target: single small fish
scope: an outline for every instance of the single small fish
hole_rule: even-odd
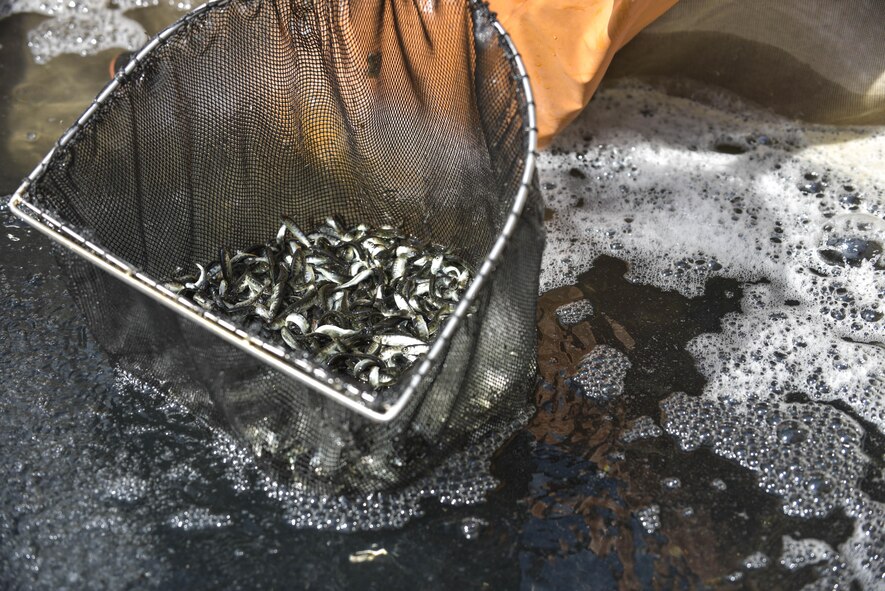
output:
[[[320,266],[316,267],[317,273],[323,278],[336,284],[340,284],[344,279],[342,276],[327,268]]]
[[[361,283],[373,275],[374,272],[373,269],[365,269],[354,276],[348,281],[340,285],[338,285],[337,289],[345,289],[353,287]]]
[[[379,335],[372,338],[377,342],[385,346],[402,348],[407,347],[422,346],[426,346],[426,342],[420,340],[406,335]]]
[[[187,289],[186,284],[175,281],[171,281],[164,284],[166,288],[173,292],[177,294],[186,289]]]
[[[310,334],[319,334],[334,338],[339,338],[356,334],[357,331],[333,325],[320,325]]]
[[[201,289],[206,283],[207,277],[206,270],[201,264],[197,264],[199,271],[199,277],[197,281],[193,283],[189,283],[185,284],[186,289],[197,290]]]
[[[302,334],[307,334],[309,331],[309,324],[305,316],[296,312],[293,312],[286,315],[285,320],[285,325],[293,324],[299,329]]]
[[[295,239],[307,248],[311,248],[311,243],[306,236],[295,223],[292,219],[287,216],[282,216],[283,225],[289,233],[291,233]]]
[[[281,337],[285,344],[294,350],[299,350],[300,346],[294,335],[292,333],[288,328],[284,326],[280,331]]]

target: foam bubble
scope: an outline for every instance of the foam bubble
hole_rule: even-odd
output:
[[[312,529],[346,531],[358,531],[397,528],[424,514],[422,500],[433,499],[448,506],[465,506],[484,502],[487,493],[497,487],[499,483],[490,473],[491,457],[508,436],[527,422],[530,415],[526,413],[509,426],[460,452],[453,454],[427,476],[396,491],[359,495],[331,497],[308,494],[266,478],[264,488],[271,497],[281,501],[286,518],[293,527]]]
[[[636,263],[628,277],[693,296],[699,295],[708,276],[723,275],[749,280],[791,277],[783,272],[787,262],[821,264],[816,241],[825,238],[834,216],[854,215],[870,224],[867,230],[854,229],[839,237],[856,238],[856,230],[881,243],[881,173],[874,168],[833,170],[821,163],[843,162],[842,151],[855,152],[854,157],[876,162],[883,156],[883,132],[875,129],[802,128],[764,111],[734,108],[733,113],[662,94],[635,84],[600,90],[584,117],[558,140],[553,150],[540,154],[539,165],[543,178],[557,179],[556,189],[544,192],[553,215],[548,225],[548,245],[541,278],[541,291],[572,283],[595,257],[604,253]],[[725,139],[742,147],[741,154],[722,153],[715,148]],[[642,104],[656,104],[654,117],[643,116]],[[817,192],[805,191],[806,176],[815,178]],[[874,266],[869,260],[856,275],[868,276]],[[825,160],[828,147],[839,156]],[[568,174],[575,169],[581,176]]]
[[[571,377],[571,382],[584,396],[598,400],[608,400],[620,396],[624,389],[624,378],[632,364],[623,353],[613,347],[604,344],[598,345],[579,362],[575,375]]]
[[[662,479],[661,484],[663,488],[670,489],[676,489],[680,488],[681,484],[681,480],[677,477],[669,477]]]
[[[483,530],[488,524],[487,520],[475,517],[468,517],[461,520],[460,527],[460,533],[468,540],[474,540],[478,538]]]
[[[632,424],[624,431],[620,438],[621,441],[628,444],[641,439],[647,439],[659,437],[663,434],[662,430],[649,416],[641,416],[634,420]]]
[[[781,567],[789,571],[795,571],[810,567],[818,576],[817,580],[803,587],[803,591],[822,591],[835,589],[850,588],[852,584],[852,574],[840,553],[834,550],[829,544],[813,538],[795,539],[786,535],[782,537],[782,553],[778,562]],[[874,583],[870,588],[876,588]]]
[[[148,35],[140,24],[124,15],[127,10],[161,5],[160,0],[118,0],[109,4],[104,0],[10,0],[0,5],[0,19],[13,14],[32,13],[44,15],[50,18],[41,22],[28,32],[28,46],[36,62],[42,64],[59,55],[70,54],[87,56],[112,48],[135,50],[148,42]],[[162,4],[181,11],[191,10],[191,3],[186,1],[164,0]]]
[[[716,490],[722,492],[727,490],[727,486],[725,482],[721,479],[717,478],[710,482],[710,486]]]
[[[769,565],[770,561],[767,555],[762,552],[755,552],[743,559],[743,567],[748,570],[754,570],[764,568]]]
[[[530,415],[527,411],[510,425],[461,451],[450,456],[428,475],[396,491],[359,495],[327,496],[312,494],[262,476],[260,486],[268,496],[280,503],[284,517],[289,524],[300,529],[333,530],[345,532],[400,528],[413,519],[424,516],[423,500],[434,499],[442,505],[463,506],[484,502],[487,493],[500,484],[490,473],[491,457],[509,436],[528,421]],[[216,433],[216,448],[229,465],[229,479],[242,491],[252,486],[246,473],[254,472],[252,455],[223,433]],[[478,534],[480,528],[471,526],[464,536]]]
[[[491,475],[491,457],[511,435],[526,424],[532,415],[528,408],[514,421],[483,439],[452,455],[427,475],[395,491],[360,495],[327,496],[306,492],[301,487],[278,482],[256,468],[253,452],[222,431],[213,430],[212,449],[223,463],[228,486],[241,493],[259,489],[280,505],[283,519],[294,527],[301,529],[332,530],[347,532],[399,528],[424,514],[423,501],[431,499],[448,506],[465,506],[484,502],[487,493],[498,486],[499,482]],[[186,530],[224,527],[230,524],[230,516],[214,514],[202,507],[189,506],[169,520],[170,526]],[[116,380],[118,388],[135,390],[154,399],[164,401],[160,408],[165,412],[187,412],[184,408],[128,372],[118,369]],[[167,477],[179,481],[192,481],[201,477],[195,473],[184,475],[177,472],[194,470],[186,462],[170,467]],[[469,539],[480,534],[483,523],[464,523],[464,535]]]
[[[822,562],[831,563],[838,555],[828,544],[820,540],[810,538],[797,540],[785,534],[782,539],[782,553],[778,564],[791,571],[795,571],[810,565],[816,565]]]
[[[661,406],[665,414],[664,428],[677,439],[684,450],[693,450],[703,445],[712,447],[717,454],[735,461],[757,473],[761,488],[784,499],[783,511],[789,515],[803,517],[826,517],[843,499],[857,496],[857,482],[863,477],[869,460],[861,448],[862,430],[853,420],[830,406],[763,402],[746,404],[730,400],[711,400],[678,393],[668,398]]]
[[[142,27],[136,22],[123,16],[120,11],[102,11],[85,15],[76,13],[60,15],[42,22],[28,33],[28,46],[36,62],[41,65],[60,55],[71,54],[85,56],[94,54],[109,48],[136,49],[147,42],[148,36]]]
[[[560,323],[566,326],[573,326],[588,317],[593,315],[594,311],[592,304],[587,299],[582,299],[564,305],[557,308],[555,313]]]
[[[704,89],[707,104],[667,96],[637,82],[624,82],[601,89],[583,116],[540,159],[541,179],[552,215],[541,280],[541,291],[572,283],[602,253],[630,262],[628,279],[696,297],[711,277],[724,276],[744,281],[741,312],[724,317],[721,332],[701,335],[688,344],[707,385],[697,396],[675,393],[662,403],[664,429],[687,451],[703,445],[753,471],[763,489],[781,498],[785,514],[803,517],[823,516],[840,509],[855,520],[855,531],[838,549],[841,557],[819,573],[818,587],[857,580],[870,589],[885,584],[885,507],[863,491],[862,480],[871,460],[863,451],[864,425],[885,434],[885,347],[885,169],[885,129],[801,125]]]
[[[212,513],[209,509],[202,507],[194,507],[175,515],[168,520],[168,526],[186,531],[199,530],[216,529],[229,526],[232,523],[230,515],[225,514],[221,515]]]

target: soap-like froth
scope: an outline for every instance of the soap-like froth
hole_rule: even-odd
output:
[[[34,13],[50,17],[34,27],[27,35],[28,46],[36,62],[42,64],[62,54],[91,55],[110,48],[136,50],[148,41],[148,35],[139,23],[125,16],[127,10],[161,5],[161,0],[119,0],[109,3],[103,0],[9,0],[0,4],[0,18],[19,13]],[[163,0],[162,4],[183,11],[189,10],[193,7],[189,1]]]
[[[286,521],[295,528],[348,532],[398,528],[424,514],[423,500],[433,499],[446,506],[463,506],[484,502],[487,493],[499,485],[499,481],[491,475],[490,465],[492,456],[510,436],[528,422],[531,414],[527,408],[508,425],[447,458],[427,475],[397,490],[366,495],[325,496],[303,491],[299,486],[290,486],[263,474],[255,481],[254,476],[258,474],[252,453],[224,432],[213,429],[212,449],[223,461],[227,478],[235,490],[244,491],[257,486],[270,498],[279,503]],[[230,515],[212,513],[204,508],[189,507],[170,519],[168,526],[184,530],[228,527],[231,521]],[[120,391],[134,390],[146,397],[163,400],[161,393],[128,372],[117,370],[117,386]],[[175,402],[167,400],[165,406],[179,412],[187,412]],[[187,464],[182,464],[178,469],[187,470]],[[127,489],[138,488],[130,484]]]
[[[782,553],[778,563],[785,568],[792,571],[800,569],[810,565],[816,565],[823,562],[830,563],[836,558],[837,554],[829,545],[820,540],[809,538],[796,540],[789,536],[782,536]]]
[[[856,521],[853,535],[823,560],[814,589],[856,580],[869,590],[885,586],[885,506],[863,491],[861,482],[872,460],[862,448],[866,427],[885,434],[885,250],[885,131],[879,128],[846,129],[799,124],[700,88],[705,103],[670,97],[635,82],[622,82],[599,91],[585,114],[540,159],[540,175],[549,209],[548,244],[542,269],[541,291],[573,283],[602,253],[630,262],[629,279],[693,297],[702,294],[707,278],[722,276],[744,281],[741,311],[724,317],[721,332],[700,335],[687,345],[707,383],[699,397],[675,392],[662,403],[662,426],[685,450],[705,446],[754,472],[761,488],[781,498],[786,515],[818,518],[840,509]],[[800,550],[785,548],[785,561],[795,563]]]
[[[660,508],[658,505],[654,504],[637,511],[635,515],[643,528],[648,533],[654,533],[661,528],[660,512]]]
[[[566,304],[556,309],[555,313],[560,323],[566,326],[572,326],[577,324],[586,318],[593,315],[594,312],[592,304],[586,299],[582,299],[577,301]]]
[[[659,426],[648,416],[642,416],[637,418],[621,436],[620,440],[627,444],[643,439],[652,439],[660,436],[664,433]]]
[[[572,383],[580,393],[589,398],[602,401],[616,398],[623,393],[625,375],[632,365],[624,354],[617,349],[608,345],[601,344],[597,346],[580,361],[575,375],[570,378]]]
[[[541,277],[541,292],[572,282],[598,254],[608,254],[633,262],[630,278],[693,296],[699,295],[708,276],[723,275],[745,280],[773,279],[790,286],[802,279],[800,268],[823,272],[859,287],[884,284],[875,267],[885,263],[876,253],[885,241],[881,193],[885,178],[881,168],[849,168],[844,153],[854,154],[858,160],[873,162],[885,157],[885,131],[871,128],[848,130],[815,126],[803,128],[790,121],[744,106],[733,106],[731,112],[679,98],[667,97],[641,86],[621,86],[600,91],[586,113],[538,160],[544,194],[553,215],[548,224],[548,246]],[[828,240],[854,237],[872,241],[867,260],[857,260],[857,266],[834,266],[825,260]],[[829,149],[832,162],[846,165],[844,169],[827,170],[822,160]],[[863,300],[871,304],[878,300],[876,289]]]
[[[885,367],[885,350],[864,330],[846,330],[831,319],[823,292],[829,291],[823,285],[831,285],[815,276],[807,284],[808,292],[786,291],[775,283],[746,286],[742,303],[743,313],[729,315],[722,321],[722,333],[708,333],[693,340],[688,347],[708,381],[708,391],[777,400],[790,393],[800,393],[812,400],[824,402],[839,401],[848,405],[859,417],[876,425],[881,432],[885,432],[885,384],[882,380]],[[783,303],[802,301],[797,305]]]
[[[852,420],[836,409],[825,405],[763,402],[745,403],[732,400],[713,400],[675,393],[661,405],[665,414],[664,428],[678,439],[683,450],[693,450],[703,445],[711,447],[719,455],[731,459],[756,472],[761,488],[784,499],[783,510],[787,515],[802,517],[824,517],[846,500],[858,497],[857,483],[864,474],[869,460],[861,449],[862,429]]]

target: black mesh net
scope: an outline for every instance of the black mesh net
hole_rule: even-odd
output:
[[[78,242],[84,251],[119,266],[149,293],[143,293],[68,250],[60,251],[61,265],[98,341],[121,367],[167,392],[246,444],[276,477],[323,494],[387,490],[417,477],[451,451],[505,427],[525,408],[535,375],[535,305],[543,240],[540,201],[531,173],[530,103],[519,62],[484,4],[459,1],[230,0],[202,7],[159,36],[155,47],[141,51],[55,151],[24,197],[63,226],[42,218],[52,231]],[[478,271],[468,315],[450,319],[437,355],[418,365],[382,395],[344,376],[329,376],[306,355],[265,353],[256,357],[185,316],[184,305],[155,287],[177,269],[216,259],[220,245],[233,249],[264,243],[275,235],[282,213],[309,229],[333,214],[347,224],[392,225],[415,237],[450,247]],[[406,401],[393,419],[379,422],[353,409],[360,405],[380,413]]]

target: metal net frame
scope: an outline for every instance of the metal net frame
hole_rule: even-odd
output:
[[[544,239],[541,201],[535,173],[536,143],[534,104],[524,65],[504,30],[483,2],[439,1],[419,5],[399,0],[336,2],[329,0],[220,0],[205,4],[159,34],[130,60],[16,191],[9,204],[13,212],[58,243],[57,260],[93,334],[115,364],[188,406],[196,415],[237,437],[276,478],[321,494],[367,493],[397,487],[417,478],[451,452],[504,428],[525,411],[535,380],[535,307]],[[163,284],[174,268],[211,260],[219,247],[245,248],[273,237],[282,213],[308,229],[333,214],[348,223],[391,224],[418,238],[450,247],[475,269],[474,279],[425,355],[393,386],[381,392],[260,337],[168,290]]]

